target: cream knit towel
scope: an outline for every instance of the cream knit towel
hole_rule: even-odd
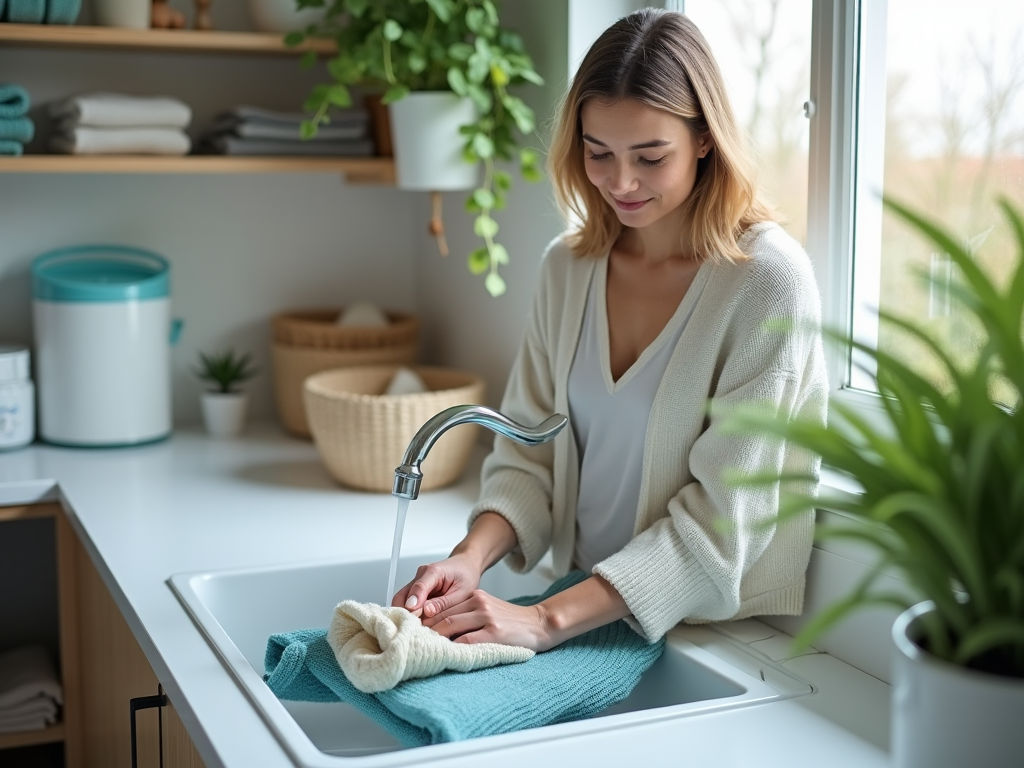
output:
[[[375,693],[388,690],[405,680],[432,676],[446,670],[465,672],[498,665],[526,661],[534,656],[534,651],[525,648],[494,643],[458,644],[422,625],[421,620],[404,608],[379,606],[375,604],[344,601],[336,606],[328,631],[328,641],[342,670],[353,685],[363,693]]]

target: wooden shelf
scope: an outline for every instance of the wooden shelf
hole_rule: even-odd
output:
[[[375,157],[365,158],[313,157],[302,156],[292,157],[188,156],[183,157],[88,155],[24,155],[19,157],[0,157],[0,173],[98,173],[129,174],[136,173],[157,174],[290,173],[328,172],[343,174],[349,184],[394,184],[396,178],[393,158]]]
[[[283,35],[274,33],[151,29],[141,30],[110,27],[0,23],[0,43],[26,46],[71,47],[90,49],[127,49],[131,50],[227,53],[247,53],[297,55],[311,49],[327,55],[337,50],[333,40],[326,39],[311,41],[294,49],[283,45]]]
[[[0,750],[21,747],[37,745],[62,741],[65,739],[65,728],[63,723],[59,722],[42,730],[0,734]]]
[[[52,504],[37,504],[31,505],[0,507],[0,522],[19,520],[32,519],[51,518],[55,517],[59,510],[59,506]]]

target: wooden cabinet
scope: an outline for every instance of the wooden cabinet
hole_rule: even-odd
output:
[[[27,155],[19,157],[0,157],[0,172],[47,173],[218,173],[329,172],[342,174],[349,184],[393,184],[395,180],[394,160],[389,157],[290,157],[190,156],[184,157]],[[0,46],[65,49],[163,52],[176,54],[207,53],[272,56],[296,56],[310,49],[326,54],[336,49],[332,41],[319,40],[297,49],[286,48],[278,34],[244,32],[179,30],[140,30],[106,27],[47,25],[0,23]]]
[[[0,735],[0,749],[63,741],[66,768],[129,768],[131,761],[129,701],[134,698],[158,694],[159,681],[95,567],[57,504],[0,508],[0,522],[47,517],[55,521],[58,574],[58,605],[60,629],[60,664],[65,703],[61,722],[43,731],[20,734]],[[171,700],[165,708],[140,710],[136,715],[138,765],[144,768],[203,768],[202,760],[173,707]]]

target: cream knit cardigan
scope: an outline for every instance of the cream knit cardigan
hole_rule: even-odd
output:
[[[820,301],[810,262],[800,245],[774,223],[761,223],[745,232],[738,245],[751,258],[739,264],[704,262],[682,302],[694,310],[672,356],[652,406],[644,446],[643,472],[633,539],[625,547],[593,568],[619,592],[631,611],[630,625],[652,643],[680,621],[696,623],[768,614],[798,614],[802,608],[805,572],[813,538],[812,514],[773,526],[779,503],[778,488],[736,489],[723,481],[722,470],[804,472],[817,477],[818,459],[788,444],[756,435],[724,435],[718,428],[723,413],[733,404],[759,402],[782,413],[825,422],[828,388],[820,335]],[[570,570],[574,545],[579,462],[571,424],[554,441],[529,448],[499,436],[483,466],[481,496],[468,521],[488,510],[504,516],[515,530],[519,544],[506,560],[514,571],[530,571],[550,547],[558,574]],[[606,268],[608,258],[575,257],[560,237],[546,251],[538,292],[501,406],[503,413],[525,424],[537,424],[555,412],[568,413],[567,384],[581,329],[588,290],[594,270]],[[793,320],[793,331],[782,332],[764,326],[770,320]]]

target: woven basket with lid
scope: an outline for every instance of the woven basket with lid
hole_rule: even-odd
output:
[[[445,368],[418,366],[414,368],[431,392],[405,395],[383,395],[399,366],[361,366],[323,372],[307,378],[304,389],[307,414],[314,441],[331,475],[344,485],[365,490],[390,492],[395,468],[399,465],[409,443],[420,427],[436,413],[455,405],[484,403],[485,383],[478,375]],[[442,487],[456,481],[463,472],[479,433],[477,425],[461,425],[440,436],[423,463],[423,490]]]

